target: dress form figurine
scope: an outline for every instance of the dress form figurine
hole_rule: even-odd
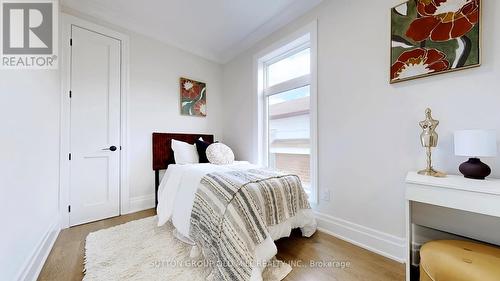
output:
[[[419,124],[423,131],[420,136],[422,145],[426,149],[427,159],[427,168],[418,172],[418,174],[437,177],[447,177],[444,173],[434,170],[432,166],[432,153],[431,149],[437,146],[438,140],[438,135],[435,130],[438,125],[439,125],[439,121],[432,118],[432,113],[431,109],[427,108],[425,112],[426,116],[425,120],[420,122]]]

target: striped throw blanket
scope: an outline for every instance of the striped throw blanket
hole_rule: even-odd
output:
[[[279,224],[296,215],[298,211],[311,208],[298,176],[292,175],[285,175],[274,171],[258,169],[244,171],[236,171],[208,174],[201,181],[195,199],[191,217],[190,236],[203,251],[205,257],[213,266],[214,280],[241,281],[250,280],[254,263],[255,248],[268,237],[267,227]]]

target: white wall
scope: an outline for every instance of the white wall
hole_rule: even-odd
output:
[[[215,134],[218,138],[223,130],[220,121],[222,109],[221,102],[221,88],[222,66],[142,36],[133,34],[130,38],[131,52],[129,110],[129,153],[130,187],[132,200],[137,197],[154,195],[154,174],[152,169],[151,138],[152,132],[183,132]],[[207,82],[207,118],[180,116],[179,85],[179,80],[181,76]]]
[[[458,173],[457,166],[465,159],[453,156],[452,133],[456,130],[470,128],[484,128],[495,129],[500,133],[500,79],[500,57],[497,51],[500,47],[500,23],[496,14],[500,13],[500,4],[496,1],[483,1],[483,65],[478,68],[392,85],[388,84],[390,38],[389,34],[390,8],[402,1],[396,0],[375,1],[347,0],[325,0],[320,6],[262,41],[224,66],[223,75],[225,100],[224,141],[233,147],[241,158],[257,160],[254,154],[255,139],[254,135],[255,109],[248,105],[255,104],[253,58],[256,53],[315,19],[318,20],[318,99],[319,147],[319,178],[320,196],[324,190],[332,190],[331,201],[322,201],[314,208],[337,222],[399,243],[404,235],[404,179],[407,172],[425,167],[425,154],[420,146],[418,121],[424,119],[424,109],[429,106],[433,109],[435,118],[441,121],[438,131],[441,139],[434,156],[436,168],[452,173]],[[500,177],[500,159],[485,159],[492,167],[494,176]]]
[[[130,197],[131,201],[130,212],[154,207],[154,173],[152,169],[152,147],[151,140],[153,132],[203,133],[214,134],[219,138],[222,133],[221,116],[222,108],[222,67],[218,64],[153,39],[113,25],[67,8],[63,7],[64,12],[118,31],[130,37],[130,89],[128,99],[128,140],[129,160],[128,158]],[[207,84],[207,118],[180,116],[180,97],[179,80],[180,76],[206,82]]]
[[[45,236],[58,221],[59,150],[59,110],[60,106],[59,75],[58,71],[42,70],[0,70],[0,214],[3,229],[0,233],[0,280],[16,280],[27,265]]]

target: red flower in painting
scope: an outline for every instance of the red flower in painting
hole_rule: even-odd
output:
[[[446,59],[446,55],[441,51],[434,49],[417,48],[410,51],[407,51],[401,54],[396,62],[391,67],[391,81],[402,79],[443,71],[448,69],[450,64]]]
[[[204,100],[200,100],[196,102],[194,106],[194,109],[197,114],[195,115],[206,116],[206,102]]]
[[[480,0],[417,0],[417,7],[418,13],[421,17],[414,20],[411,24],[406,34],[410,38],[418,42],[425,40],[429,38],[433,41],[446,41],[463,36],[467,33],[478,23],[479,19]]]
[[[192,81],[186,80],[182,83],[181,88],[182,96],[184,99],[191,100],[195,100],[200,94],[202,90],[200,84]]]

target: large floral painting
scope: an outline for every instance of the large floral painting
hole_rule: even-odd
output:
[[[204,83],[189,79],[184,78],[180,78],[181,104],[181,114],[183,115],[205,117],[206,115],[206,84]]]
[[[481,40],[480,31],[480,0],[411,0],[393,8],[391,12],[391,64],[390,75],[391,83],[472,67],[480,65]]]

